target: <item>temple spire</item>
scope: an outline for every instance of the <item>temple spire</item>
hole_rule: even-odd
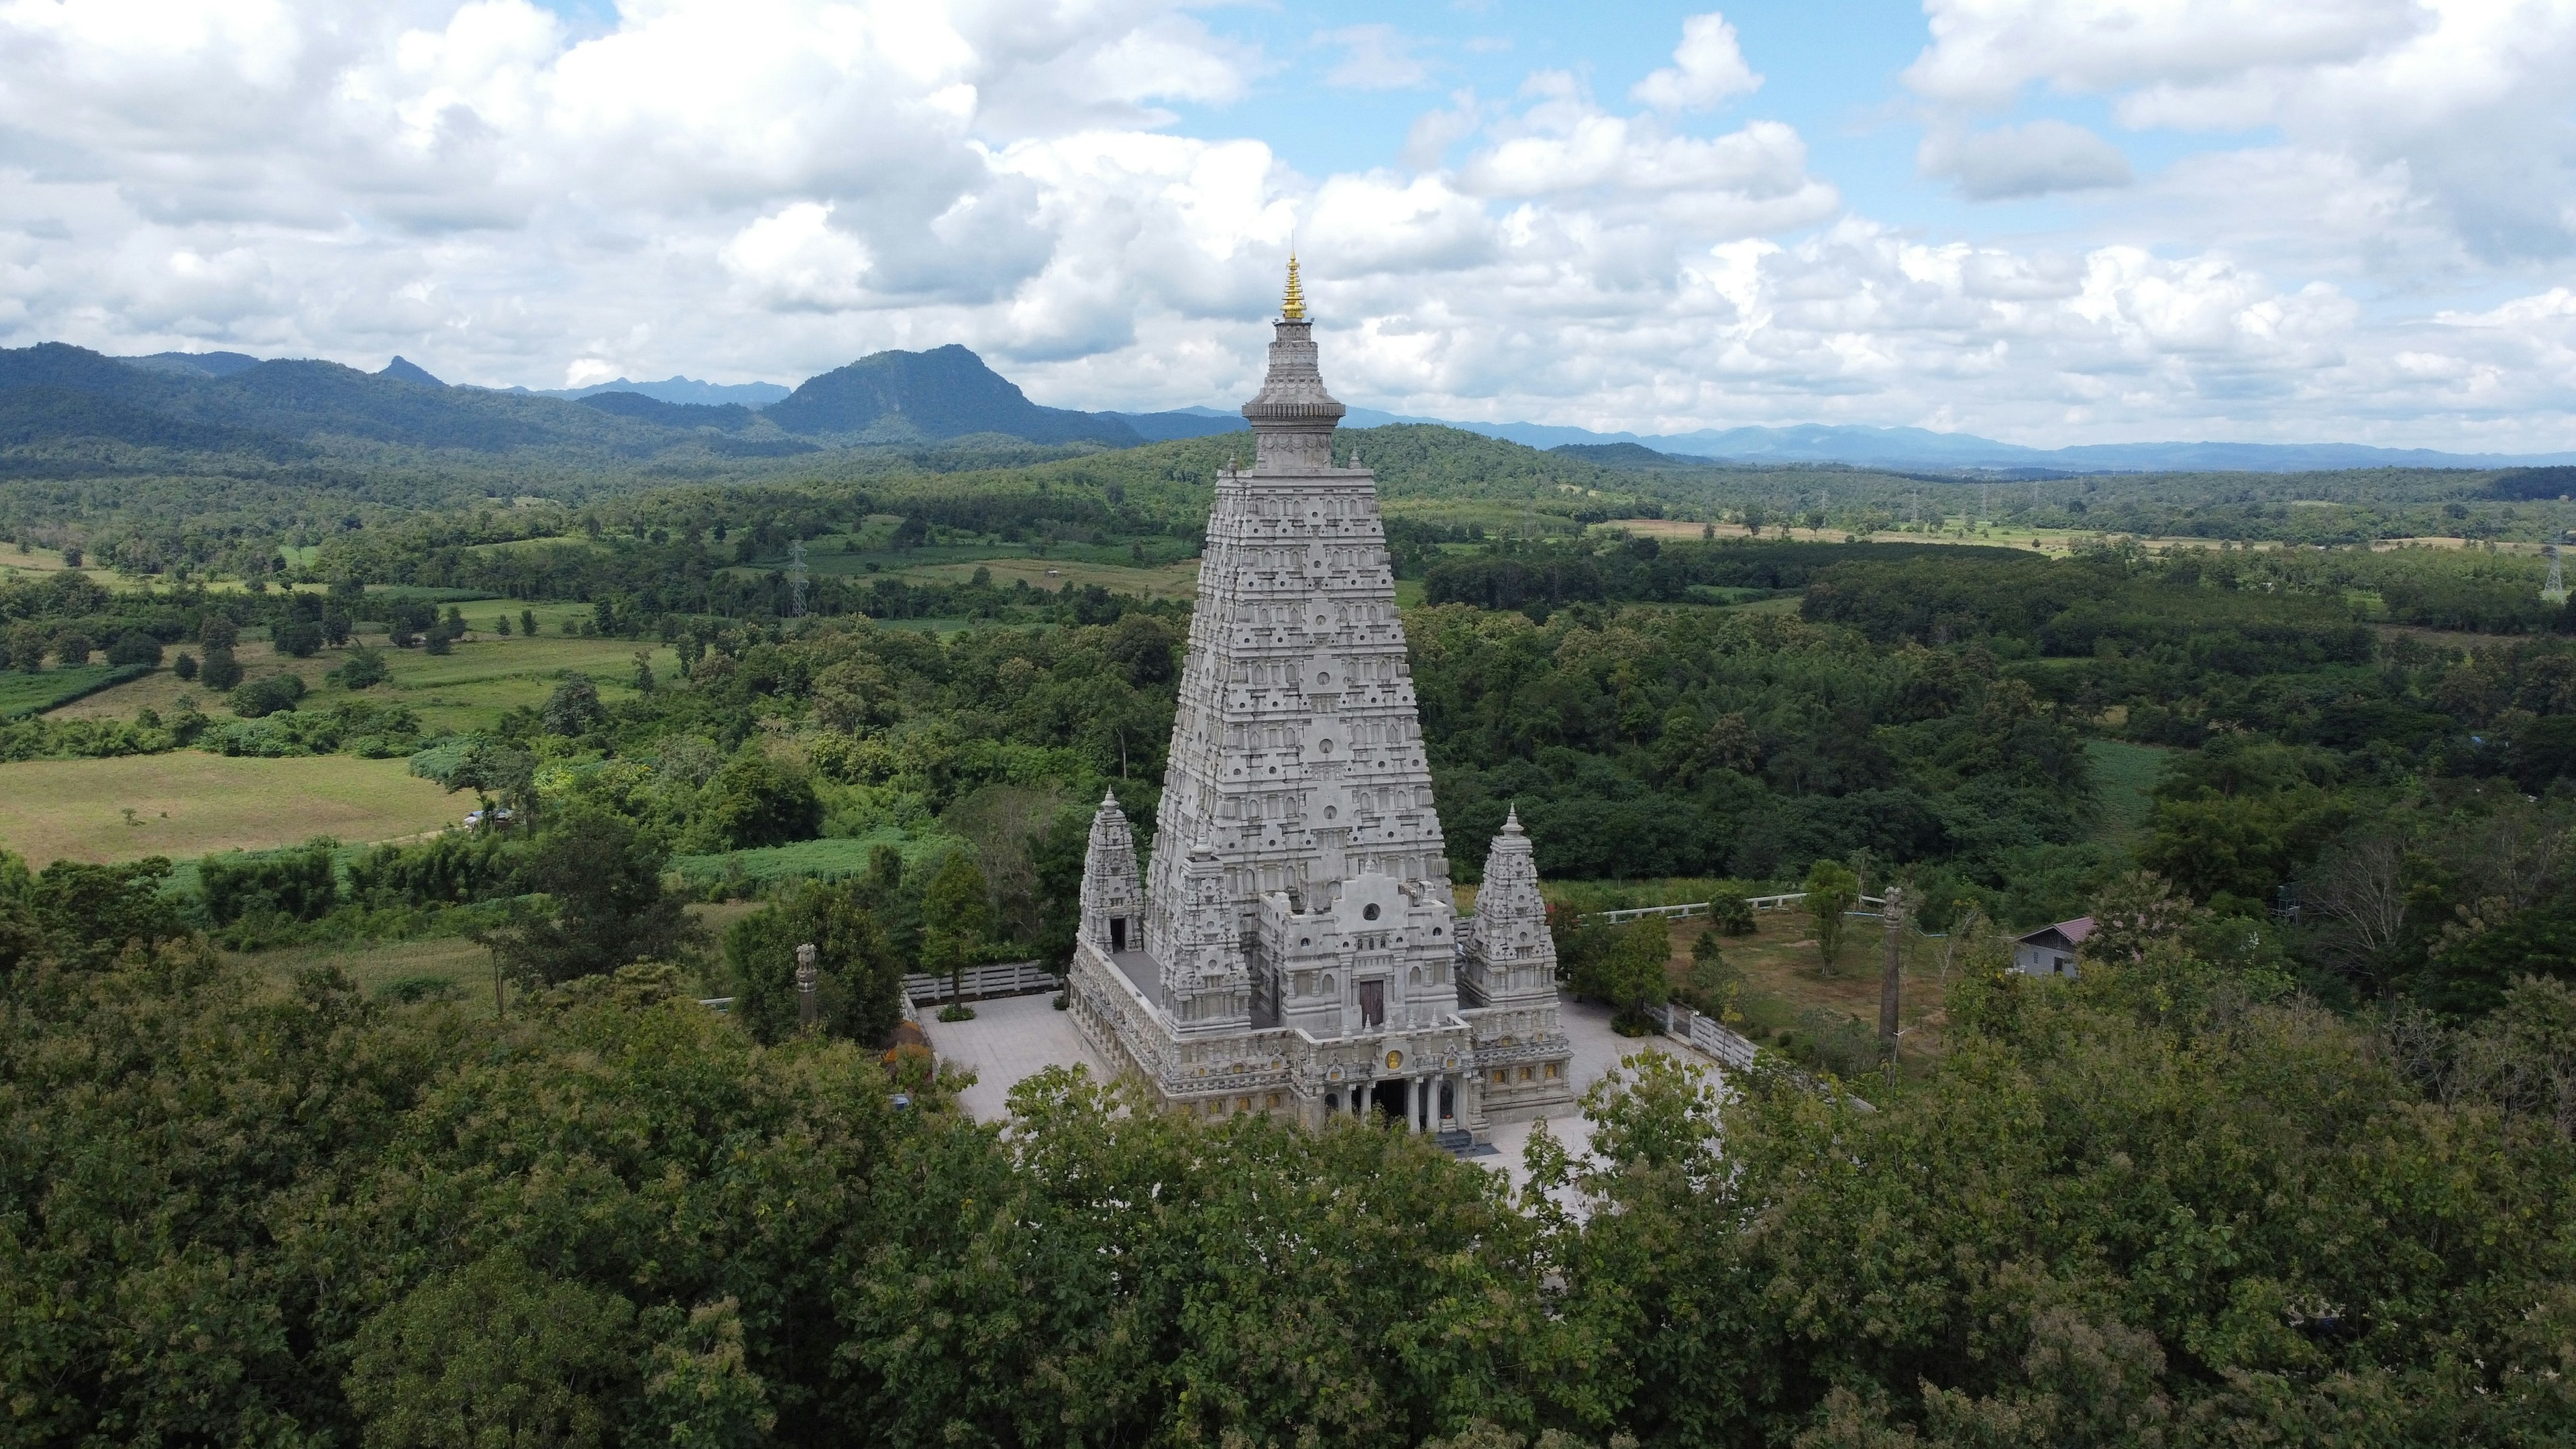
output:
[[[1306,312],[1299,273],[1298,260],[1292,248],[1287,268],[1287,277],[1282,307],[1282,318],[1291,321],[1305,321]]]

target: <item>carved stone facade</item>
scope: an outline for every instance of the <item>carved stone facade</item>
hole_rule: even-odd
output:
[[[1111,1059],[1133,1066],[1169,1105],[1199,1112],[1284,1111],[1318,1124],[1334,1113],[1379,1109],[1421,1130],[1482,1136],[1488,1125],[1562,1111],[1571,1105],[1570,1050],[1558,1023],[1554,965],[1527,840],[1515,818],[1496,841],[1477,918],[1456,916],[1371,472],[1333,463],[1332,434],[1345,409],[1325,391],[1293,265],[1262,392],[1242,409],[1256,436],[1253,468],[1219,473],[1153,849],[1140,894],[1133,835],[1114,798],[1104,800],[1092,829],[1069,1002],[1081,1027]]]

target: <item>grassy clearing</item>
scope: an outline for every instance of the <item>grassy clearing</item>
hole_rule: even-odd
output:
[[[1735,1029],[1763,1045],[1776,1045],[1784,1032],[1811,1036],[1820,1021],[1849,1020],[1875,1032],[1884,957],[1881,925],[1875,917],[1851,917],[1846,924],[1840,959],[1831,975],[1824,974],[1811,919],[1802,909],[1755,913],[1755,935],[1721,939],[1725,960],[1742,974]],[[1942,1045],[1945,941],[1921,937],[1909,930],[1902,937],[1903,982],[1900,1013],[1903,1056],[1918,1061],[1938,1054]],[[1707,924],[1700,920],[1673,921],[1670,970],[1677,985],[1688,977],[1691,947]]]
[[[2086,749],[2102,799],[2103,813],[2095,838],[2116,846],[2127,847],[2142,835],[2152,802],[2149,795],[2177,751],[2164,747],[2097,739],[2088,743]]]
[[[1200,565],[1194,559],[1153,568],[1085,563],[1053,559],[999,558],[975,562],[955,562],[908,569],[887,576],[960,584],[970,582],[977,570],[989,570],[992,583],[1005,587],[1018,580],[1049,593],[1065,587],[1100,586],[1112,592],[1150,598],[1187,599],[1195,596]]]
[[[454,1002],[466,1015],[488,1019],[494,1008],[490,952],[468,939],[440,938],[367,947],[329,946],[289,948],[241,956],[283,991],[305,970],[337,964],[368,996],[389,1000],[440,1000]]]
[[[864,874],[875,848],[889,844],[901,851],[908,867],[925,857],[961,845],[956,837],[933,833],[916,837],[892,826],[855,837],[820,839],[779,846],[705,855],[674,857],[667,869],[691,885],[701,887],[727,881],[760,884],[797,879],[833,880]]]
[[[1789,910],[1756,911],[1754,935],[1719,938],[1725,960],[1742,974],[1737,1013],[1730,1026],[1764,1045],[1779,1045],[1782,1032],[1811,1038],[1821,1025],[1847,1021],[1875,1033],[1885,943],[1876,916],[1847,917],[1840,958],[1829,976],[1824,971],[1810,916],[1794,905]],[[1904,1057],[1910,1062],[1928,1058],[1940,1051],[1947,939],[1921,936],[1910,929],[1901,938],[1903,984],[1900,1013]],[[1764,894],[1781,887],[1702,879],[1667,879],[1635,881],[1550,881],[1541,887],[1550,900],[1584,912],[1705,901],[1722,884]],[[1691,947],[1709,924],[1702,918],[1670,921],[1669,977],[1677,987],[1688,979]],[[1457,889],[1459,909],[1472,911],[1472,888]]]
[[[442,827],[461,809],[439,786],[408,774],[404,761],[331,756],[278,759],[231,758],[180,750],[171,754],[107,759],[43,760],[0,765],[0,845],[40,867],[59,858],[102,863],[159,855],[180,859],[222,850],[274,848],[329,834],[351,844],[409,836]]]
[[[60,553],[50,549],[22,549],[0,546],[0,579],[12,574],[45,575],[66,571],[67,567]],[[112,570],[93,566],[84,566],[74,571],[84,573],[95,583],[112,590],[132,587]]]
[[[290,989],[299,972],[335,964],[369,996],[388,1001],[419,1000],[451,1003],[467,1017],[489,1019],[494,1009],[493,969],[489,952],[468,939],[447,937],[367,946],[323,946],[287,948],[235,957],[256,967],[280,992]],[[710,943],[719,941],[726,927],[761,907],[755,902],[696,904],[687,909]],[[702,974],[684,969],[693,991],[707,990]],[[513,986],[507,993],[515,1013],[522,993]]]
[[[586,607],[537,608],[540,635],[501,637],[493,631],[502,606],[492,604],[490,613],[469,606],[466,619],[478,631],[455,643],[447,656],[433,656],[421,649],[384,651],[392,679],[366,692],[366,698],[413,707],[426,730],[470,731],[492,727],[510,707],[541,705],[568,671],[589,674],[610,703],[630,698],[636,651],[647,648],[657,681],[678,686],[677,655],[667,646],[613,638],[579,638],[561,633],[562,622],[588,616]],[[129,718],[146,706],[170,715],[186,697],[217,718],[230,717],[221,697],[199,685],[183,682],[166,666],[132,682],[109,688],[51,712],[54,718]],[[309,691],[301,709],[326,709],[351,695],[324,677],[346,659],[347,650],[327,649],[306,660],[281,656],[267,642],[245,639],[235,650],[247,682],[289,671],[303,676]],[[386,640],[380,635],[361,635],[358,642],[381,647]],[[520,628],[517,609],[508,612],[514,632]]]

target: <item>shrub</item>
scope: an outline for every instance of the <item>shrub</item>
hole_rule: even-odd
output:
[[[416,974],[398,978],[383,985],[377,992],[378,998],[400,1004],[417,1004],[424,1001],[445,1001],[457,998],[461,993],[457,983],[447,977],[424,974]]]
[[[379,845],[349,864],[351,895],[370,906],[420,909],[469,904],[519,894],[521,869],[519,853],[505,834],[451,831],[417,843]]]
[[[157,666],[163,659],[163,647],[158,640],[140,630],[130,629],[119,635],[106,651],[106,662],[118,666],[142,665]]]
[[[183,651],[177,657],[173,666],[174,673],[182,682],[192,682],[198,677],[200,670],[199,662],[193,654]]]
[[[219,691],[229,691],[241,683],[243,671],[231,647],[209,645],[200,672],[205,683],[212,689]]]
[[[366,645],[353,650],[342,664],[328,673],[327,678],[350,690],[363,690],[388,680],[391,672],[385,661],[381,650]]]
[[[199,862],[200,890],[209,920],[221,927],[250,916],[271,915],[307,921],[321,918],[339,902],[334,854],[338,842],[320,836],[301,848],[255,856],[238,852],[210,855]]]
[[[56,637],[54,648],[61,665],[67,667],[87,664],[94,649],[93,643],[87,635],[74,631],[68,631]]]
[[[316,653],[323,643],[323,630],[317,621],[294,619],[277,626],[272,634],[278,651],[297,658],[307,658]]]
[[[228,693],[227,702],[237,716],[247,719],[257,719],[271,714],[292,710],[307,690],[301,677],[292,673],[282,673],[234,688]]]
[[[1710,905],[1710,925],[1718,934],[1731,937],[1749,935],[1755,932],[1754,913],[1749,899],[1743,891],[1731,888],[1714,892]]]

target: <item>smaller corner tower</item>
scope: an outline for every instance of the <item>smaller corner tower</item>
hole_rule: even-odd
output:
[[[1250,1029],[1251,981],[1238,911],[1228,892],[1225,868],[1213,849],[1203,844],[1191,847],[1180,871],[1181,898],[1170,926],[1170,952],[1161,962],[1163,995],[1178,1032],[1187,1035],[1242,1033]]]
[[[1080,898],[1080,935],[1100,949],[1114,954],[1142,949],[1144,901],[1131,827],[1112,791],[1105,793],[1091,826]]]
[[[1515,807],[1491,845],[1475,903],[1471,935],[1463,944],[1462,985],[1470,1005],[1506,1008],[1556,1004],[1557,954],[1546,922],[1546,905],[1539,891],[1532,843],[1518,821]]]

